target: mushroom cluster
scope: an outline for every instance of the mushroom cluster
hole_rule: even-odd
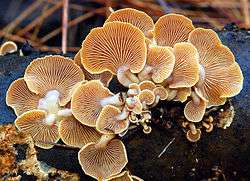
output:
[[[47,56],[33,60],[26,70],[23,78],[14,81],[8,89],[6,99],[7,105],[13,108],[17,116],[15,123],[18,129],[31,135],[35,142],[36,146],[48,149],[60,139],[67,145],[81,148],[78,155],[80,165],[85,173],[99,180],[140,180],[140,178],[131,175],[126,171],[122,172],[128,161],[125,146],[119,138],[125,135],[132,127],[141,125],[145,134],[149,134],[152,129],[149,124],[151,119],[151,108],[155,107],[161,100],[170,101],[179,101],[185,104],[184,113],[186,120],[182,125],[187,129],[186,136],[189,141],[194,142],[199,141],[201,134],[201,129],[195,127],[197,123],[202,123],[208,133],[213,129],[212,121],[203,120],[206,108],[223,105],[227,98],[237,95],[242,90],[243,78],[241,70],[229,48],[223,45],[217,35],[213,30],[194,27],[191,20],[181,15],[175,14],[168,14],[159,18],[156,24],[146,13],[130,8],[125,8],[112,13],[105,22],[103,26],[92,29],[83,42],[81,48],[72,61],[68,58],[56,55],[52,56]],[[125,92],[112,93],[109,89],[109,84],[112,78],[117,78],[120,84],[127,88]]]

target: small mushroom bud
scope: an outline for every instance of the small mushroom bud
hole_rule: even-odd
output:
[[[213,124],[211,123],[202,122],[202,125],[206,128],[206,132],[211,132],[213,129]]]

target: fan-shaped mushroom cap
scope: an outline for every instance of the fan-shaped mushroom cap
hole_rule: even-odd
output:
[[[14,109],[16,115],[18,116],[26,112],[37,108],[39,100],[41,97],[38,95],[30,91],[27,86],[23,78],[20,78],[12,82],[7,92],[6,97],[6,104]]]
[[[79,161],[82,168],[85,173],[86,174],[97,179],[98,179],[102,180],[117,174],[120,173],[127,163],[128,162],[126,150],[124,145],[121,141],[117,139],[113,139],[103,148],[99,148],[95,146],[97,144],[93,143],[90,143],[86,145],[79,151],[78,156]]]
[[[147,80],[152,78],[152,80],[156,83],[160,83],[162,82],[170,76],[173,70],[175,62],[175,58],[173,53],[172,52],[168,47],[164,47],[153,45],[148,49],[147,60],[146,64],[144,68],[138,75],[139,79],[142,80]]]
[[[153,89],[153,91],[155,95],[155,96],[159,96],[160,99],[163,100],[167,99],[168,95],[168,93],[167,89],[166,89],[162,86],[157,86],[157,87]]]
[[[121,111],[120,110],[120,109],[116,107],[111,105],[106,105],[102,110],[97,120],[96,124],[96,128],[100,133],[105,134],[119,134],[126,130],[127,129],[129,125],[129,121],[127,118],[129,113],[127,110]]]
[[[140,101],[143,105],[144,102],[146,105],[150,105],[154,103],[155,99],[155,95],[153,91],[146,89],[144,90],[143,90],[139,93],[138,97],[139,96]]]
[[[134,83],[133,83],[129,85],[129,91],[128,89],[127,94],[129,97],[133,97],[138,95],[140,91],[140,88],[138,84]]]
[[[139,84],[140,90],[143,90],[147,89],[153,91],[153,89],[157,86],[151,81],[146,80],[144,81]]]
[[[95,128],[86,126],[82,124],[72,116],[70,117],[68,117],[61,120],[59,124],[59,133],[60,137],[65,144],[72,146],[78,147],[80,148],[87,144],[87,143],[94,142],[98,141],[101,137],[101,135]]]
[[[100,81],[105,85],[103,86],[108,87],[111,80],[112,80],[113,76],[112,72],[106,71],[100,74],[92,74],[87,71],[83,66],[81,62],[81,50],[79,50],[75,56],[74,58],[74,62],[81,68],[85,76],[85,79],[88,80],[95,80],[100,79]]]
[[[197,50],[191,43],[183,42],[182,43],[178,43],[174,45],[175,63],[174,68],[172,74],[170,78],[169,85],[170,88],[176,88],[191,87],[195,85],[198,82],[199,78],[199,55]]]
[[[200,69],[200,79],[196,86],[197,90],[196,91],[199,96],[204,98],[208,100],[210,106],[215,105],[219,105],[224,104],[225,98],[235,96],[241,91],[243,83],[243,76],[239,65],[235,62],[235,58],[232,52],[226,46],[222,45],[217,35],[214,31],[209,29],[198,28],[190,33],[189,40],[197,49],[200,57],[199,62],[201,64]]]
[[[189,101],[186,105],[184,109],[184,114],[187,119],[188,120],[192,122],[200,122],[202,119],[205,113],[207,103],[204,100],[200,99],[197,104],[194,100]]]
[[[150,30],[153,30],[154,26],[154,22],[153,22],[152,18],[145,13],[141,11],[135,9],[129,8],[123,8],[125,9],[118,10],[112,13],[111,14],[105,22],[105,23],[109,22],[118,21],[129,23],[135,26],[141,30],[146,36],[150,34]]]
[[[168,14],[159,18],[155,25],[154,32],[154,37],[158,45],[174,47],[176,43],[184,42],[188,40],[189,33],[195,28],[193,25],[191,20],[186,17],[182,15],[174,14]]]
[[[74,90],[84,78],[83,72],[81,71],[80,67],[75,64],[71,59],[62,56],[55,55],[51,56],[47,56],[33,60],[27,68],[25,72],[24,79],[27,84],[28,88],[33,92],[37,94],[44,95],[50,90],[57,90],[60,94],[59,99],[59,104],[62,106],[66,105],[70,101],[72,94]]]
[[[15,119],[15,126],[21,131],[32,136],[36,146],[46,149],[50,149],[54,146],[50,144],[45,144],[48,143],[53,143],[57,142],[60,138],[58,132],[58,128],[57,123],[49,124],[46,123],[48,117],[46,112],[42,110],[35,110],[37,109],[26,112]]]
[[[145,64],[146,60],[146,48],[145,37],[143,33],[139,29],[132,25],[128,23],[118,22],[108,22],[102,27],[92,29],[89,34],[83,42],[81,52],[82,50],[82,63],[88,72],[97,74],[105,71],[109,71],[113,73],[113,74],[117,74],[118,69],[123,66],[127,67],[132,73],[136,73],[140,72],[143,68]]]
[[[13,53],[17,51],[17,46],[14,42],[10,41],[9,41],[5,42],[5,43],[1,45],[0,50],[0,55],[6,55],[8,53]]]
[[[128,171],[125,171],[117,175],[113,176],[108,179],[108,181],[133,181],[132,177],[129,173]]]
[[[201,135],[201,131],[202,130],[198,129],[196,130],[196,134],[193,134],[191,130],[188,130],[186,134],[187,139],[191,142],[196,142],[200,139]]]
[[[79,86],[75,91],[72,97],[71,104],[71,106],[72,112],[76,119],[78,120],[83,124],[88,126],[95,127],[97,119],[101,111],[103,106],[102,107],[101,101],[102,99],[113,95],[109,90],[108,88],[104,87],[102,83],[98,80],[93,80]]]

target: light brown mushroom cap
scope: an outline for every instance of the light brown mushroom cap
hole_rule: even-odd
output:
[[[152,75],[152,80],[156,83],[160,83],[162,82],[170,76],[173,70],[175,62],[175,58],[173,53],[170,51],[168,47],[164,47],[160,46],[152,45],[148,50],[146,66],[148,66],[152,68],[151,72],[150,72]]]
[[[136,73],[140,72],[143,68],[145,64],[146,60],[146,48],[145,37],[143,33],[139,29],[132,25],[128,23],[118,22],[108,22],[102,27],[92,29],[91,31],[83,42],[81,51],[83,52],[81,61],[88,72],[96,74],[101,73],[105,71],[109,71],[113,73],[113,74],[117,74],[118,69],[123,66],[126,66],[132,73]]]
[[[53,147],[53,145],[45,143],[55,143],[60,139],[58,131],[58,127],[56,123],[52,125],[49,125],[45,123],[45,121],[47,114],[45,111],[36,109],[27,112],[16,118],[15,123],[15,125],[20,131],[31,135],[34,141],[36,146],[46,149],[49,149]]]
[[[191,122],[200,122],[202,119],[205,113],[207,103],[204,100],[200,99],[199,104],[196,104],[195,101],[192,100],[187,103],[184,109],[184,114],[188,121],[189,120]]]
[[[146,89],[144,90],[142,90],[139,94],[138,96],[141,103],[143,104],[145,101],[146,105],[150,105],[154,103],[155,99],[155,95],[153,91]]]
[[[151,17],[145,13],[145,12],[130,8],[125,8],[116,11],[112,13],[111,14],[105,22],[105,23],[110,22],[117,21],[129,23],[135,26],[141,30],[146,36],[150,34],[150,30],[153,30],[154,26],[154,23]]]
[[[197,50],[191,43],[185,42],[181,42],[183,43],[178,43],[174,45],[175,63],[173,71],[171,77],[172,80],[169,83],[169,87],[172,88],[176,88],[191,87],[193,86],[198,82],[199,78],[199,55]]]
[[[206,98],[209,102],[209,106],[216,105],[220,105],[225,102],[225,98],[234,96],[238,94],[241,90],[243,86],[243,76],[240,68],[236,61],[234,56],[230,49],[222,44],[217,35],[214,31],[209,29],[198,28],[190,33],[189,40],[197,49],[200,57],[199,62],[201,65],[201,69],[203,69],[203,79],[198,82],[196,86],[198,94],[202,97]]]
[[[59,102],[60,106],[65,106],[70,100],[74,90],[79,84],[80,82],[84,80],[84,75],[80,67],[74,64],[73,60],[62,56],[56,55],[52,55],[39,58],[32,61],[25,71],[24,79],[27,84],[28,88],[33,92],[37,94],[44,95],[51,90],[56,90],[60,93],[59,98]]]
[[[102,180],[117,174],[120,173],[127,163],[128,162],[126,150],[124,145],[121,140],[115,139],[114,139],[109,142],[105,148],[96,148],[96,143],[90,143],[86,145],[79,151],[78,155],[78,159],[80,164],[82,168],[85,173],[86,174],[96,179]]]
[[[86,126],[82,124],[72,116],[71,117],[67,117],[61,120],[59,124],[59,133],[60,137],[64,143],[68,145],[77,147],[81,148],[82,147],[88,143],[93,142],[97,142],[101,137],[101,135],[95,128]]]
[[[132,177],[129,173],[128,171],[125,171],[117,175],[111,177],[106,181],[133,181]]]
[[[129,120],[127,119],[128,115],[128,113],[120,111],[120,109],[116,107],[111,105],[106,105],[102,110],[97,120],[96,124],[96,128],[100,133],[105,134],[119,134],[126,130],[128,128],[129,124]]]
[[[178,101],[182,102],[182,103],[186,101],[187,101],[188,98],[191,94],[191,88],[179,88],[178,87],[176,96],[175,100]]]
[[[103,83],[105,87],[108,87],[111,80],[112,80],[113,76],[112,72],[106,71],[100,74],[92,74],[87,71],[83,66],[81,62],[81,50],[79,50],[75,56],[74,58],[74,62],[81,68],[85,76],[85,79],[88,80],[98,80],[98,79]]]
[[[187,139],[191,142],[198,142],[196,141],[200,140],[201,134],[201,130],[200,129],[196,129],[197,133],[196,134],[192,134],[191,130],[188,130],[186,134]]]
[[[168,96],[168,90],[166,89],[162,86],[156,86],[158,87],[154,88],[153,93],[154,91],[155,96],[159,96],[160,100],[166,100]]]
[[[16,115],[19,116],[25,112],[35,109],[37,109],[38,104],[41,97],[41,96],[34,93],[29,90],[23,78],[19,78],[11,83],[10,87],[8,89],[6,95],[6,104],[14,109]]]
[[[6,55],[8,53],[13,53],[17,51],[17,46],[14,42],[10,41],[6,41],[8,42],[3,43],[0,48],[0,55]]]
[[[174,47],[175,43],[185,42],[188,40],[188,36],[191,31],[195,28],[193,25],[191,20],[186,17],[182,15],[176,14],[168,14],[159,18],[157,22],[155,24],[154,33],[154,37],[158,45]]]
[[[143,90],[147,89],[153,91],[153,89],[157,86],[151,81],[146,80],[144,81],[139,84],[140,90]]]
[[[104,87],[104,85],[98,80],[93,80],[79,86],[75,91],[72,97],[71,104],[71,106],[72,112],[76,119],[82,123],[83,124],[88,126],[95,127],[97,119],[102,109],[101,100],[102,99],[113,95],[109,90],[108,88]]]

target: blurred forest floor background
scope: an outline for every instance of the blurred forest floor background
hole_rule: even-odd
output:
[[[152,17],[155,21],[161,16],[168,13],[177,13],[182,14],[192,19],[195,26],[210,28],[217,30],[221,30],[225,25],[232,22],[241,28],[250,28],[250,0],[0,0],[0,44],[8,40],[15,41],[20,46],[27,41],[38,50],[43,51],[57,52],[66,51],[74,52],[78,51],[81,45],[82,41],[91,29],[98,26],[102,26],[106,18],[110,14],[112,10],[129,7],[144,11]]]

